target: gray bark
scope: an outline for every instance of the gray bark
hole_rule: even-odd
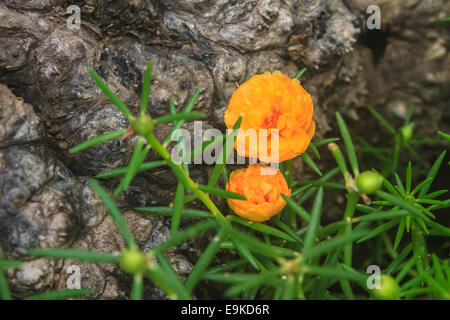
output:
[[[128,126],[126,119],[101,92],[88,75],[87,67],[92,66],[134,113],[138,113],[142,74],[149,59],[154,61],[149,112],[156,117],[167,113],[169,100],[173,99],[179,111],[198,87],[203,89],[194,111],[205,112],[209,117],[203,126],[224,129],[223,113],[236,86],[256,74],[277,69],[292,77],[303,66],[309,67],[301,82],[313,97],[318,138],[334,129],[334,111],[339,110],[358,128],[370,127],[364,107],[369,102],[395,122],[405,117],[407,107],[412,100],[417,106],[418,128],[429,134],[439,129],[449,132],[450,115],[448,107],[450,70],[448,47],[448,25],[438,21],[450,10],[450,2],[442,0],[381,1],[382,31],[373,31],[366,28],[366,8],[372,1],[354,0],[305,0],[301,1],[261,0],[216,1],[206,0],[122,0],[79,1],[51,0],[0,0],[0,137],[0,257],[29,259],[22,268],[7,272],[14,295],[21,297],[48,290],[66,288],[67,267],[75,263],[82,268],[82,287],[96,289],[96,298],[124,298],[128,293],[127,277],[118,268],[67,261],[31,260],[24,254],[28,247],[71,247],[118,253],[124,246],[104,208],[86,181],[85,177],[126,165],[137,139],[115,140],[73,155],[68,153],[68,149],[96,135]],[[166,205],[170,203],[176,180],[165,168],[139,176],[128,191],[118,198],[140,247],[147,250],[168,237],[168,219],[138,214],[126,208],[147,205]],[[183,278],[190,272],[191,264],[179,250],[169,253],[169,259]],[[72,30],[66,26],[68,5],[78,5],[81,9],[82,29]],[[207,172],[203,166],[191,170],[196,180],[203,181]],[[158,125],[155,132],[159,139],[165,138],[171,126]],[[146,292],[148,298],[162,298],[163,294],[156,288]],[[104,185],[112,189],[119,181],[113,180]]]

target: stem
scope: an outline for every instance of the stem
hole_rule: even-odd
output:
[[[348,223],[342,228],[345,235],[351,233],[352,229],[352,220],[359,198],[359,193],[355,192],[348,193],[346,209],[345,208],[344,216],[343,220]],[[352,265],[352,241],[344,245],[344,263],[351,267]]]
[[[425,269],[428,269],[429,265],[427,258],[426,246],[425,241],[423,236],[423,232],[416,224],[415,219],[411,219],[411,227],[413,246],[414,255],[417,255],[418,259],[417,262],[417,266],[419,273],[423,273]]]
[[[291,160],[287,160],[286,162],[285,160],[285,174],[287,181],[288,185],[291,187],[293,183],[293,178],[292,165]]]
[[[293,182],[293,178],[292,165],[291,160],[284,161],[285,167],[284,173],[289,187],[292,188]],[[287,210],[288,216],[288,224],[295,230],[297,229],[297,225],[296,216],[295,212],[289,207]]]
[[[305,300],[305,294],[304,296],[303,285],[304,275],[302,272],[296,279],[296,290],[297,298],[300,300]]]
[[[223,215],[207,194],[200,190],[199,190],[197,185],[189,176],[186,172],[181,164],[176,164],[173,162],[169,153],[159,142],[156,138],[152,132],[145,138],[152,147],[171,167],[176,166],[182,173],[191,189],[195,194],[200,201],[206,206],[221,225],[226,221]]]

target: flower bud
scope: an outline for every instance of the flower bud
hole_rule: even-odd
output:
[[[374,289],[373,294],[376,300],[398,300],[400,297],[400,289],[396,281],[391,277],[387,275],[382,275],[380,281],[380,288],[378,289]]]
[[[404,143],[408,143],[411,138],[412,138],[413,134],[414,123],[411,123],[407,125],[400,128],[400,132],[401,134],[402,140]]]
[[[142,115],[141,115],[133,121],[132,125],[134,129],[134,130],[139,136],[143,137],[147,137],[153,131],[154,125],[152,118],[148,115],[144,114]]]
[[[144,254],[139,251],[140,250],[134,249],[127,249],[122,252],[120,259],[120,265],[123,270],[131,274],[140,274],[144,273],[147,267],[147,260]]]
[[[362,194],[370,194],[374,193],[380,189],[382,185],[383,179],[379,174],[371,171],[363,171],[356,179],[356,185],[358,189],[358,191]]]

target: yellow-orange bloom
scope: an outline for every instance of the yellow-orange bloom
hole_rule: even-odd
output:
[[[279,170],[262,164],[251,164],[248,168],[240,169],[232,172],[225,189],[245,196],[247,200],[228,199],[228,203],[233,211],[238,215],[249,220],[257,222],[262,222],[268,220],[273,216],[277,214],[283,209],[286,204],[285,200],[281,197],[280,192],[289,197],[291,191],[288,187],[286,180]]]
[[[279,71],[274,71],[273,73],[267,72],[261,75],[255,75],[243,84],[233,93],[224,117],[227,128],[231,129],[241,115],[242,121],[237,137],[235,147],[239,155],[256,158],[267,163],[273,162],[272,152],[277,152],[277,150],[272,150],[271,145],[272,129],[279,129],[278,163],[291,159],[305,152],[315,132],[315,124],[313,120],[313,103],[310,95],[305,90],[297,79],[291,79]],[[253,139],[244,133],[249,129],[255,129],[257,133],[257,139]],[[267,135],[267,145],[262,145],[260,141],[260,135]],[[264,133],[258,129],[268,129]]]

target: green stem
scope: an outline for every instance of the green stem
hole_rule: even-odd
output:
[[[359,193],[355,192],[348,193],[346,209],[345,209],[343,221],[347,222],[343,229],[344,234],[350,234],[352,230],[352,220],[359,198]],[[351,267],[352,265],[352,241],[344,245],[344,263]]]
[[[202,191],[198,189],[198,185],[192,180],[183,168],[182,164],[176,164],[173,162],[169,153],[159,142],[156,138],[152,132],[149,135],[145,137],[154,150],[172,167],[178,167],[179,171],[182,173],[188,184],[191,189],[200,201],[206,206],[221,225],[225,222],[225,218],[223,215],[207,194]]]
[[[286,162],[285,160],[285,174],[288,185],[291,187],[293,183],[293,178],[292,165],[291,160],[287,160]]]
[[[292,188],[293,184],[293,178],[292,165],[291,160],[284,161],[285,167],[284,173],[289,187]],[[294,211],[290,208],[287,209],[288,217],[287,215],[288,220],[288,224],[295,230],[297,229],[297,224],[296,215]]]
[[[303,285],[304,275],[302,272],[297,278],[296,288],[297,298],[300,300],[305,300],[305,294],[304,296]]]
[[[411,227],[413,246],[414,255],[417,255],[418,259],[417,260],[417,267],[420,274],[429,267],[428,259],[426,249],[426,244],[423,236],[423,232],[417,225],[415,219],[411,219]]]
[[[381,234],[384,243],[385,243],[387,250],[392,259],[394,259],[399,255],[393,250],[393,246],[391,241],[389,237],[386,233],[382,233],[382,236]]]
[[[10,300],[12,299],[11,294],[8,287],[8,283],[3,269],[0,269],[0,298],[3,300]]]

